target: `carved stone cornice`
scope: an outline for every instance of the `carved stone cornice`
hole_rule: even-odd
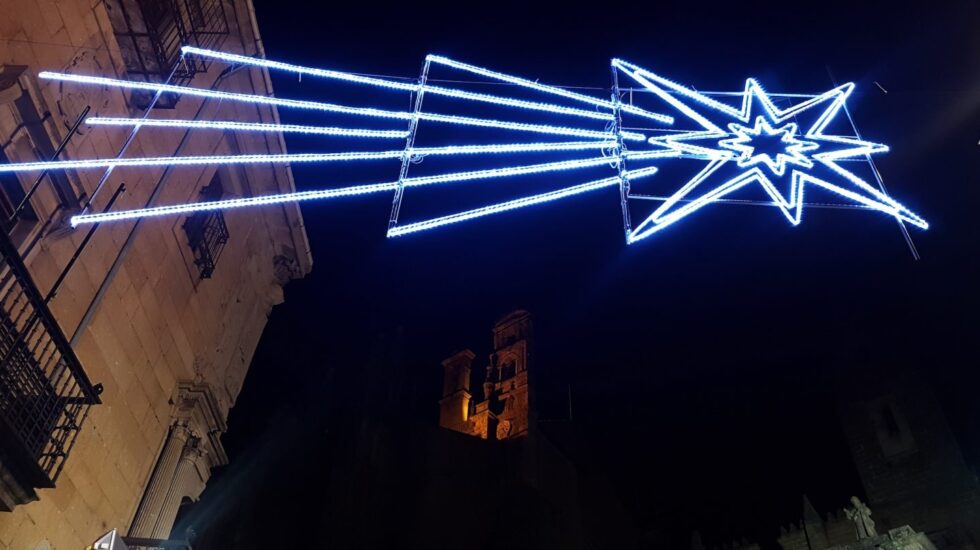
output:
[[[226,464],[228,460],[227,456],[219,437],[226,431],[227,427],[222,408],[208,383],[197,381],[179,381],[173,400],[173,417],[176,423],[185,425],[201,441],[194,447],[199,447],[207,459],[209,468]]]

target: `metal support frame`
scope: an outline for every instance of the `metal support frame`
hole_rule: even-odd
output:
[[[620,89],[618,79],[618,69],[611,63],[612,83],[612,99],[614,106],[614,117],[612,129],[616,136],[617,146],[614,151],[619,178],[620,201],[622,211],[624,232],[627,243],[629,243],[632,229],[628,202],[630,191],[630,184],[626,168],[626,161],[623,155],[625,148],[622,130],[622,121]]]
[[[397,187],[394,195],[388,227],[389,232],[397,225],[404,191],[404,180],[407,176],[412,161],[414,144],[419,122],[419,113],[420,113],[430,66],[430,60],[425,60],[419,80],[419,84],[413,110],[413,115],[410,120],[405,150],[402,158]]]
[[[914,259],[918,261],[921,259],[916,246],[911,236],[905,223],[902,219],[896,218],[898,224],[904,239]],[[888,194],[881,175],[874,160],[869,153],[865,155],[880,190],[887,195]],[[863,139],[846,105],[844,105],[843,109],[858,139]]]
[[[85,214],[89,212],[95,199],[106,184],[114,169],[114,166],[109,166],[103,173],[96,186],[80,213]],[[115,158],[119,159],[123,158],[131,144],[134,142],[140,129],[140,126],[134,126],[127,138],[116,154]],[[153,109],[163,95],[163,91],[161,90],[155,93],[152,99],[143,112],[142,119],[148,119]],[[171,71],[167,78],[165,83],[170,83],[174,78],[177,72],[178,63]]]
[[[915,261],[919,261],[921,257],[904,221],[902,219],[896,218],[898,224],[904,239]],[[882,178],[874,160],[869,153],[865,157],[871,168],[878,186],[882,193],[888,194]],[[854,131],[856,139],[863,139],[845,102],[842,106],[845,114]],[[826,66],[827,73],[834,87],[838,86],[837,80],[834,75],[830,67]]]
[[[12,227],[20,214],[24,210],[46,176],[50,172],[46,168],[36,177],[32,185],[20,202],[15,208],[6,223]],[[76,134],[79,127],[85,119],[90,111],[91,107],[88,104],[83,110],[64,137],[55,151],[51,156],[49,161],[56,161],[66,147],[71,138]]]
[[[98,228],[100,224],[97,223],[92,226],[83,239],[79,246],[75,251],[44,298],[44,303],[47,304],[56,296],[61,285],[66,278]],[[121,194],[125,191],[125,184],[121,183],[118,187],[103,210],[103,212],[108,212]]]

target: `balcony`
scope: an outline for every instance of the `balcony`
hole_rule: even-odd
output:
[[[149,82],[167,82],[179,85],[186,84],[196,73],[207,71],[208,65],[203,58],[192,56],[181,59],[181,46],[188,45],[206,48],[216,48],[223,36],[228,35],[228,23],[221,0],[109,0],[106,5],[115,35],[130,76]],[[135,105],[145,109],[152,100],[154,93],[137,91],[131,96]],[[174,108],[179,97],[174,94],[163,94],[155,105],[161,108]]]
[[[9,511],[16,506],[38,499],[34,489],[54,487],[91,406],[100,403],[101,386],[92,384],[34,283],[16,248],[4,232],[0,232],[0,510]]]
[[[198,267],[200,279],[208,279],[213,275],[218,259],[229,239],[229,233],[222,210],[200,211],[187,218],[183,226],[185,232],[194,257],[194,264]],[[200,197],[202,201],[216,201],[221,199],[224,194],[223,186],[220,173],[216,172],[208,185],[201,190]]]
[[[190,246],[194,255],[194,262],[199,269],[200,279],[208,279],[213,275],[218,259],[229,238],[229,233],[222,211],[216,210],[207,212],[201,212],[187,219],[184,226]]]

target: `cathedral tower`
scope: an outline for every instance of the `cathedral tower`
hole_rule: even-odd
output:
[[[440,426],[457,431],[467,431],[467,423],[469,419],[471,403],[470,384],[472,362],[475,357],[472,351],[467,349],[459,352],[443,361],[444,375],[443,397],[440,401]]]
[[[471,367],[474,354],[468,350],[455,354],[443,362],[444,374],[443,397],[440,401],[440,426],[485,439],[505,440],[526,436],[529,426],[529,395],[528,372],[530,361],[529,345],[531,333],[531,316],[527,311],[517,310],[498,320],[493,329],[493,351],[490,355],[482,385],[482,401],[471,402],[470,385]]]

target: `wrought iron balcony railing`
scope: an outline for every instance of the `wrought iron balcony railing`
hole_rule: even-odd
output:
[[[50,312],[44,298],[35,285],[16,248],[5,233],[0,230],[0,475],[0,509],[10,510],[16,505],[36,499],[35,488],[53,487],[77,438],[91,405],[100,403],[101,386],[90,382],[64,334]]]
[[[169,81],[174,84],[184,84],[196,74],[207,70],[205,59],[195,56],[181,59],[181,46],[188,45],[209,48],[216,47],[221,37],[228,34],[229,30],[222,0],[111,0],[107,5],[115,34],[129,73],[151,82]],[[133,96],[135,102],[144,108],[148,105],[153,96],[152,92],[136,92]],[[177,95],[167,94],[160,98],[155,106],[167,108],[176,105]]]
[[[190,246],[194,254],[194,262],[200,270],[200,279],[210,278],[213,274],[219,257],[229,238],[229,234],[225,220],[221,211],[210,211],[198,213],[188,218],[184,224],[184,228],[187,234]]]
[[[229,239],[229,234],[223,213],[219,210],[197,212],[187,218],[183,226],[187,236],[189,245],[194,255],[194,262],[200,270],[200,279],[206,279],[211,277],[215,269],[217,261]],[[220,200],[224,196],[224,191],[220,172],[215,172],[209,184],[201,190],[201,200],[210,201]]]

